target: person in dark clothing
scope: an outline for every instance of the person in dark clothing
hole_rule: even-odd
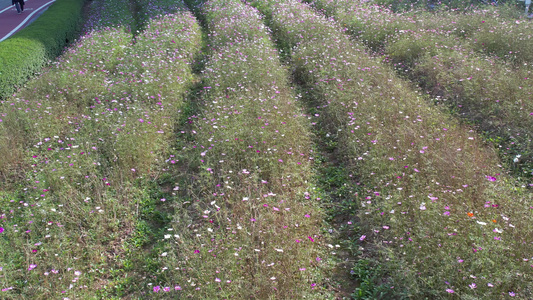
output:
[[[16,9],[17,9],[17,13],[20,14],[24,11],[24,0],[12,0],[12,5],[15,5]]]

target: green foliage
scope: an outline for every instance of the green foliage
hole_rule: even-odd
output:
[[[321,178],[320,183],[324,186],[330,188],[334,188],[332,187],[338,188],[343,186],[346,182],[346,169],[345,171],[342,167],[336,166],[332,166],[326,168],[322,170],[323,176],[321,176]]]
[[[366,300],[383,299],[391,299],[388,297],[393,297],[396,299],[403,299],[396,296],[390,295],[391,287],[381,281],[386,277],[385,273],[377,262],[366,259],[358,259],[350,272],[359,285],[351,296],[356,299]]]
[[[151,241],[152,231],[151,227],[149,225],[146,221],[143,220],[139,221],[135,224],[135,230],[132,235],[130,239],[130,243],[135,247],[140,248],[147,244]]]

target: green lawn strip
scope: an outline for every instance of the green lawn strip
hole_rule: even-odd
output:
[[[331,2],[315,0],[314,5],[349,28],[352,34],[375,50],[387,57],[399,72],[423,87],[426,92],[435,97],[438,102],[446,104],[461,117],[477,126],[496,147],[501,148],[500,155],[507,168],[511,169],[515,177],[526,185],[531,183],[533,167],[533,146],[531,132],[533,125],[533,102],[528,100],[531,96],[533,89],[528,83],[531,70],[528,66],[517,66],[494,57],[489,57],[473,52],[477,45],[473,40],[463,40],[453,35],[450,28],[440,28],[429,30],[429,24],[440,17],[426,14],[415,18],[380,10],[374,6],[364,7],[350,1]]]
[[[531,196],[522,189],[514,187],[513,180],[502,173],[498,160],[492,151],[484,147],[478,136],[429,104],[426,99],[410,89],[408,84],[399,79],[384,65],[369,56],[365,48],[352,42],[328,21],[316,15],[303,5],[293,1],[270,1],[272,14],[271,24],[276,37],[294,48],[292,60],[297,81],[303,83],[309,93],[326,106],[322,113],[337,134],[344,155],[340,157],[358,177],[362,189],[353,199],[360,207],[358,213],[362,234],[353,247],[360,247],[361,258],[369,258],[378,264],[368,267],[361,263],[360,268],[376,271],[378,266],[388,276],[373,278],[359,268],[353,272],[366,276],[366,286],[383,284],[394,297],[446,297],[455,295],[493,297],[511,293],[525,299],[531,296],[529,282],[523,280],[529,269],[531,230],[528,219],[531,213]],[[385,290],[377,288],[372,291],[359,290],[355,297],[372,298]]]
[[[6,292],[24,297],[68,296],[77,297],[103,297],[101,290],[123,272],[123,242],[134,230],[137,204],[151,197],[147,194],[166,157],[183,97],[193,79],[190,73],[190,52],[196,49],[195,40],[199,42],[199,30],[194,32],[194,23],[179,24],[171,20],[178,46],[174,46],[170,36],[164,38],[166,43],[153,44],[153,34],[147,44],[161,46],[158,51],[136,53],[146,64],[142,70],[128,70],[130,78],[141,78],[142,83],[126,84],[122,63],[131,44],[131,37],[120,29],[110,29],[98,32],[80,43],[63,57],[63,61],[12,99],[3,103],[6,114],[3,130],[10,135],[18,125],[34,150],[22,153],[22,158],[34,167],[27,177],[28,182],[12,183],[11,191],[1,195],[7,206],[1,213],[8,213],[10,209],[29,203],[26,210],[12,210],[16,212],[9,220],[10,226],[21,225],[31,221],[31,232],[17,231],[16,227],[5,227],[4,244],[0,248],[6,258],[3,263],[12,262],[4,267]],[[85,63],[84,67],[69,69],[69,60]],[[138,41],[136,51],[152,50]],[[166,78],[170,73],[178,74],[174,80]],[[164,61],[170,69],[164,69],[159,61]],[[161,30],[157,25],[153,25],[153,31]],[[24,117],[28,122],[17,122]],[[164,76],[165,85],[159,76]]]
[[[319,299],[323,293],[318,274],[326,258],[322,256],[320,227],[321,213],[313,196],[312,186],[306,180],[310,178],[310,139],[302,122],[296,101],[287,82],[287,73],[279,62],[278,56],[256,11],[236,1],[211,1],[205,3],[199,13],[207,26],[210,54],[204,73],[205,92],[192,128],[196,141],[191,145],[187,160],[192,177],[188,186],[180,186],[179,190],[186,190],[187,200],[176,205],[171,229],[159,247],[160,253],[154,258],[163,268],[154,273],[154,283],[149,292],[161,298],[185,297],[200,298],[296,298],[308,295]],[[255,42],[246,37],[262,37]],[[222,26],[231,19],[231,26]],[[219,37],[227,39],[225,46]]]

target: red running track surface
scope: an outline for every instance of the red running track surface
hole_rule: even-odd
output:
[[[18,31],[26,26],[30,23],[52,4],[56,0],[25,0],[24,10],[21,14],[17,14],[17,11],[14,5],[12,5],[0,11],[0,42],[6,39]]]

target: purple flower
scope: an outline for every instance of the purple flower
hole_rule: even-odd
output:
[[[5,229],[2,227],[0,227],[0,233],[4,232]]]
[[[154,288],[153,286],[153,291],[156,293],[160,291],[160,286],[155,286]]]

